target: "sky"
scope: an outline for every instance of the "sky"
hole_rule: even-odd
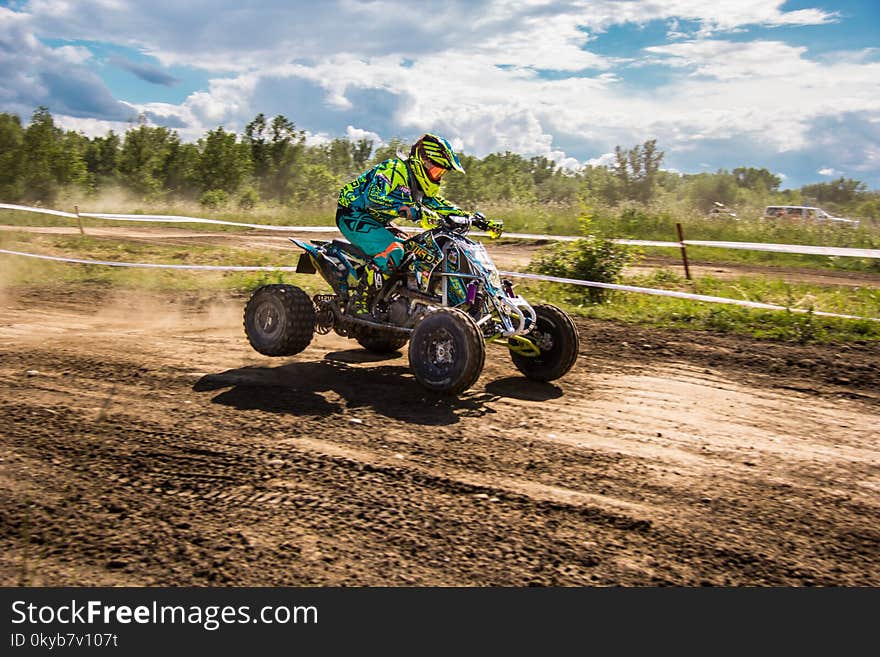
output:
[[[141,116],[192,141],[218,126],[240,133],[258,113],[287,116],[315,144],[335,137],[413,140],[426,131],[441,134],[465,153],[481,157],[493,152],[513,151],[527,157],[545,156],[570,169],[609,162],[616,145],[628,148],[653,138],[665,154],[662,167],[683,173],[711,172],[743,166],[764,167],[783,178],[783,188],[852,177],[880,190],[880,0],[421,0],[234,0],[0,0],[0,111],[18,114],[26,124],[36,107],[47,106],[58,124],[94,136],[127,130]]]

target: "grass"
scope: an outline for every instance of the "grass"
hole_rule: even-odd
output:
[[[673,242],[678,242],[676,223],[682,223],[685,240],[694,240],[794,244],[856,248],[880,249],[880,224],[865,220],[858,229],[837,225],[768,221],[755,217],[738,220],[711,218],[692,212],[673,212],[641,207],[591,208],[590,231],[608,237]],[[795,254],[691,246],[687,248],[690,259],[719,264],[746,264],[839,270],[880,272],[880,259]],[[487,208],[487,215],[503,219],[507,232],[523,232],[541,234],[580,235],[582,229],[579,219],[583,209],[569,206],[537,206],[531,207],[499,205]],[[645,255],[677,255],[677,248],[644,247]]]
[[[618,212],[596,211],[591,224],[594,230],[608,237],[665,241],[677,241],[676,223],[681,223],[685,240],[723,241],[826,246],[850,248],[880,249],[880,226],[866,220],[858,229],[836,225],[767,221],[757,218],[746,218],[739,220],[727,220],[707,217],[691,213],[676,215],[667,212],[625,208]],[[689,259],[720,264],[734,264],[743,263],[766,266],[809,267],[819,269],[880,272],[880,259],[794,254],[709,247],[687,246]],[[645,255],[673,255],[676,250],[669,248],[644,247]]]
[[[520,284],[524,296],[535,302],[545,300],[556,303],[578,315],[650,325],[662,328],[685,328],[728,332],[774,339],[827,342],[880,339],[880,322],[826,318],[810,313],[767,311],[633,293],[611,293],[604,304],[587,303],[587,288],[536,283]],[[263,284],[284,281],[299,285],[310,293],[326,292],[329,288],[318,276],[276,272],[213,272],[133,269],[51,262],[0,255],[0,283],[7,285],[34,285],[58,283],[94,283],[138,289],[250,291]],[[38,234],[21,231],[0,231],[0,248],[100,260],[177,264],[285,266],[295,265],[298,250],[291,246],[291,252],[204,245],[178,245],[91,236]],[[629,277],[626,284],[763,302],[787,307],[818,310],[867,317],[880,317],[880,289],[868,286],[860,288],[810,284],[790,284],[765,276],[744,277],[734,280],[721,280],[707,276],[688,282],[672,270],[662,269],[646,276]],[[827,257],[739,251],[730,251],[731,256],[741,257],[757,264],[843,268]],[[542,223],[521,226],[531,232],[560,232],[566,215],[559,209],[547,210]],[[688,248],[690,258],[716,262],[727,250]],[[37,219],[42,226],[57,218],[66,226],[70,221],[45,215],[6,212],[20,218]],[[745,232],[743,241],[762,241]],[[715,239],[718,235],[699,235],[703,239]],[[527,221],[525,213],[516,220]],[[508,230],[520,230],[509,223]],[[875,259],[867,268],[879,264]]]
[[[669,329],[696,329],[738,334],[761,338],[802,342],[840,342],[880,340],[880,321],[842,319],[817,316],[814,310],[872,318],[880,318],[880,288],[805,284],[789,284],[780,280],[761,277],[742,277],[728,281],[705,276],[689,282],[671,270],[661,269],[649,275],[627,277],[623,284],[767,303],[807,312],[791,312],[756,309],[636,293],[610,292],[602,303],[590,303],[586,288],[576,286],[533,284],[519,286],[520,293],[529,298],[540,298],[558,304],[574,314],[590,318],[614,320]]]
[[[711,247],[687,246],[688,259],[691,263],[723,265],[747,264],[757,266],[806,268],[820,270],[845,271],[880,273],[880,259],[845,256],[831,256],[754,251]],[[680,252],[677,248],[642,247],[641,251],[648,256],[668,256],[678,257]]]
[[[329,289],[318,276],[286,272],[224,272],[128,268],[55,262],[21,257],[0,255],[3,275],[1,282],[6,285],[21,285],[55,283],[96,283],[122,287],[171,290],[224,290],[247,291],[264,284],[286,281],[299,285],[311,293],[317,293]],[[61,236],[11,231],[0,235],[0,248],[56,256],[106,261],[173,264],[264,266],[295,266],[299,251],[292,244],[290,251],[271,251],[196,245],[182,246],[86,236]]]
[[[591,231],[608,237],[677,242],[676,222],[683,225],[685,239],[701,240],[795,244],[880,249],[880,224],[867,220],[857,229],[842,226],[769,221],[753,217],[738,220],[711,218],[689,211],[624,206],[617,208],[591,208]],[[193,202],[170,202],[147,207],[130,199],[110,197],[106,199],[60,200],[54,208],[71,211],[77,203],[81,211],[129,214],[150,214],[188,216],[244,223],[291,226],[334,225],[334,207],[291,208],[284,206],[263,205],[251,210],[209,210]],[[688,250],[689,257],[702,262],[722,264],[744,263],[764,266],[799,267],[834,270],[880,272],[880,259],[807,255],[690,246]],[[483,208],[487,216],[504,220],[506,231],[542,234],[579,235],[582,229],[580,219],[585,209],[581,206],[545,204],[521,205],[496,203]],[[27,226],[78,226],[75,219],[20,211],[0,210],[0,224]],[[182,227],[203,232],[244,232],[246,228],[213,224],[131,223],[90,218],[82,218],[86,232],[90,226]],[[674,248],[645,247],[645,255],[673,255],[677,253]]]
[[[538,204],[530,206],[507,204],[495,204],[482,209],[483,213],[490,218],[504,220],[505,232],[514,232],[555,235],[580,235],[579,211],[577,207],[561,205]]]
[[[846,229],[793,231],[763,230],[758,225],[751,229],[727,232],[696,222],[687,226],[685,239],[803,244],[860,248],[880,248],[880,238],[875,238],[868,228],[843,234]],[[747,264],[782,267],[807,267],[830,270],[880,272],[880,259],[794,254],[708,247],[688,246],[688,256],[693,262],[724,264]],[[578,235],[579,231],[577,215],[569,208],[531,209],[521,208],[501,208],[491,216],[504,219],[506,232],[525,232],[538,234]],[[196,207],[186,208],[171,207],[152,210],[141,214],[172,214],[252,224],[303,226],[334,225],[331,211],[292,215],[267,211],[260,213],[207,212]],[[184,224],[164,222],[137,223],[89,218],[82,218],[86,234],[89,227],[117,227],[125,225],[131,228],[156,227],[184,228],[201,232],[248,232],[248,228],[211,224]],[[11,226],[77,227],[76,219],[26,212],[0,209],[0,223]],[[614,227],[598,222],[597,229],[600,233],[633,239],[655,240],[673,242],[677,240],[674,224],[664,227],[648,226],[642,231],[631,230],[615,234]],[[648,256],[678,256],[678,248],[642,247],[641,251]],[[520,243],[522,240],[506,240],[502,238],[505,243]],[[134,211],[122,214],[139,214]]]
[[[291,226],[335,226],[335,207],[296,209],[279,206],[265,206],[250,210],[225,209],[221,210],[210,210],[191,202],[181,202],[145,207],[129,202],[115,206],[102,201],[93,203],[83,202],[78,205],[80,213],[183,216],[253,224]],[[77,219],[27,211],[0,209],[0,224],[21,226],[59,226],[78,227]],[[185,228],[208,232],[234,232],[250,230],[242,227],[211,224],[184,224],[173,222],[126,222],[89,217],[81,217],[82,224],[87,231],[89,226],[144,226]],[[73,204],[58,203],[49,208],[74,213]]]

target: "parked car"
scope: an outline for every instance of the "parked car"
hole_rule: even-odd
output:
[[[714,202],[713,206],[707,214],[708,218],[737,218],[737,214],[730,208],[719,202]]]
[[[852,227],[859,227],[859,220],[835,216],[818,207],[806,206],[787,206],[767,206],[764,211],[763,218],[767,219],[804,221],[822,223],[827,222]]]

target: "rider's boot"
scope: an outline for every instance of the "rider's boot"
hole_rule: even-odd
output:
[[[351,314],[356,317],[365,318],[369,318],[371,315],[370,309],[371,293],[370,287],[362,283],[358,287],[351,291],[352,299],[349,306]]]
[[[374,266],[366,265],[360,273],[359,282],[356,288],[351,291],[352,296],[352,300],[349,306],[350,312],[353,316],[361,318],[367,318],[371,317],[370,308],[372,304],[373,294],[373,290],[375,286],[375,279],[381,277]]]
[[[366,266],[362,274],[360,283],[353,293],[352,302],[350,306],[352,314],[358,317],[369,318],[373,316],[370,310],[374,297],[379,294],[382,288],[391,275],[373,264]]]

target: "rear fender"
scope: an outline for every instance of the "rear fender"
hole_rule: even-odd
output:
[[[305,242],[294,238],[290,238],[289,237],[290,241],[310,254],[317,257],[320,255],[320,251],[319,246],[311,243]]]
[[[356,268],[349,259],[346,254],[329,242],[306,242],[293,238],[288,239],[305,251],[298,262],[297,273],[312,273],[312,269],[316,269],[338,294],[346,293],[349,288],[358,285],[358,274]]]

